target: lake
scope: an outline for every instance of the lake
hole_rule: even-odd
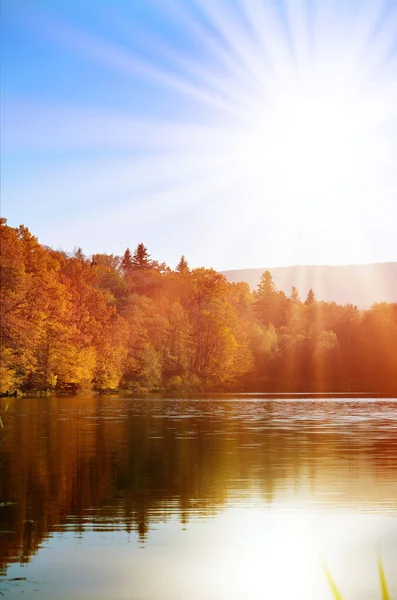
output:
[[[199,600],[332,599],[326,573],[327,568],[345,600],[381,599],[377,560],[380,555],[392,598],[397,598],[397,399],[356,398],[272,398],[264,396],[228,395],[198,398],[131,398],[96,396],[9,400],[9,410],[2,414],[5,428],[0,431],[0,590],[6,598],[69,599]]]

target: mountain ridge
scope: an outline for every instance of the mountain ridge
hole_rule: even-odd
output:
[[[341,304],[353,304],[363,309],[368,308],[376,302],[397,302],[397,261],[391,262],[342,265],[295,265],[284,267],[257,268],[226,270],[220,272],[231,282],[245,281],[250,285],[251,289],[255,289],[259,282],[262,273],[267,270],[272,274],[275,286],[290,296],[291,287],[296,286],[303,301],[311,287],[315,291],[316,299]]]

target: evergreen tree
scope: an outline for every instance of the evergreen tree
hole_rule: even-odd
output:
[[[85,261],[86,259],[86,258],[81,247],[77,247],[76,249],[75,247],[73,254],[73,258],[75,258],[81,261]]]
[[[121,270],[124,275],[127,276],[130,274],[133,269],[133,261],[130,249],[129,250],[128,246],[122,258],[121,263]]]
[[[262,274],[260,282],[258,285],[257,295],[259,299],[267,299],[274,296],[277,292],[277,289],[274,283],[273,278],[270,272],[267,270]]]
[[[150,258],[150,256],[146,248],[143,243],[140,243],[135,250],[132,259],[132,270],[141,270],[153,268],[153,262]]]
[[[290,299],[295,303],[300,303],[301,301],[299,293],[296,287],[292,285]]]
[[[127,250],[124,252],[123,257],[121,260],[121,270],[123,273],[123,275],[129,275],[133,269],[133,261],[131,253],[131,251],[128,247]]]
[[[175,270],[177,272],[181,274],[185,274],[190,273],[190,269],[187,261],[184,255],[182,255],[180,260]]]
[[[255,305],[255,309],[262,324],[267,325],[274,321],[274,315],[277,303],[278,291],[274,283],[271,273],[268,270],[263,273],[256,293],[257,299]]]
[[[316,300],[314,292],[312,288],[310,288],[307,297],[305,301],[305,305],[309,306],[315,303]]]

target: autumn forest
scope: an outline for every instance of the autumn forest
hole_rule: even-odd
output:
[[[303,299],[294,286],[289,296],[276,288],[269,271],[264,271],[258,289],[252,292],[246,283],[231,283],[214,269],[202,268],[191,269],[184,255],[174,269],[152,258],[142,242],[133,251],[127,248],[122,257],[98,253],[87,258],[79,247],[72,254],[42,246],[26,227],[11,228],[3,218],[1,224],[1,393],[68,393],[120,391],[134,393],[162,391],[176,393],[215,391],[312,392],[360,391],[388,393],[396,390],[397,356],[397,304],[377,303],[367,310],[360,310],[355,306],[318,301],[314,289]]]

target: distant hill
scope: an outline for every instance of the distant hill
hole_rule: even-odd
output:
[[[311,287],[315,291],[317,300],[334,301],[340,304],[350,303],[356,305],[360,308],[367,308],[376,302],[397,302],[397,262],[360,265],[326,266],[298,266],[233,270],[222,272],[230,282],[246,281],[253,290],[258,285],[262,273],[266,270],[270,271],[278,289],[282,290],[289,296],[292,285],[298,289],[303,301]]]

